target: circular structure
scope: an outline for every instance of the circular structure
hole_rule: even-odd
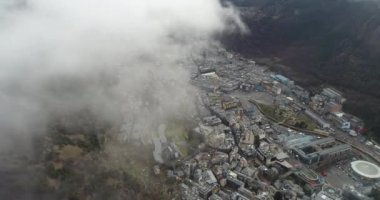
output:
[[[380,178],[380,168],[376,165],[372,163],[366,161],[360,160],[352,162],[351,161],[351,166],[354,171],[361,176],[368,179],[375,179]]]

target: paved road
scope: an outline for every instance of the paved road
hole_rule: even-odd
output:
[[[333,137],[337,140],[344,143],[349,144],[355,149],[368,156],[372,159],[379,164],[380,164],[380,155],[375,152],[374,149],[360,142],[358,138],[350,136],[346,133],[341,131],[336,128],[335,129],[335,134],[330,134],[329,136]],[[328,136],[314,131],[304,130],[284,124],[280,123],[279,123],[273,119],[269,118],[265,116],[257,105],[254,106],[259,109],[256,110],[259,110],[261,115],[275,123],[286,128],[289,128],[294,129],[298,131],[325,137]]]
[[[379,164],[380,162],[380,155],[376,153],[373,147],[365,145],[358,140],[358,138],[353,137],[348,135],[348,134],[341,131],[336,131],[335,135],[334,136],[336,139],[342,142],[349,144],[360,151],[366,154],[373,159]]]

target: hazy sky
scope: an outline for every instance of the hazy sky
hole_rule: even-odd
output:
[[[0,150],[8,150],[16,144],[21,144],[34,134],[43,133],[46,121],[51,112],[63,112],[67,113],[87,107],[106,119],[113,120],[122,111],[122,116],[127,123],[133,121],[143,129],[136,131],[145,133],[154,120],[174,116],[184,110],[191,109],[194,90],[188,83],[189,74],[186,69],[192,65],[188,60],[189,55],[198,54],[211,43],[213,34],[226,30],[245,29],[234,9],[221,7],[218,0],[28,0],[2,0],[0,4],[0,135]],[[128,128],[135,129],[129,123]]]

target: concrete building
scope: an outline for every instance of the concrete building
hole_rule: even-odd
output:
[[[165,163],[164,162],[163,158],[162,157],[162,145],[159,139],[160,138],[155,138],[153,139],[154,147],[153,156],[155,161],[161,164]]]
[[[208,73],[215,72],[215,68],[210,66],[199,66],[198,69],[200,73],[205,74],[203,73]]]
[[[312,200],[342,200],[341,191],[338,190],[326,184],[324,186],[323,184],[322,190],[316,194],[316,195],[312,197]]]
[[[216,126],[221,124],[222,123],[221,119],[215,116],[207,116],[209,117],[204,117],[203,120],[204,123],[210,126]]]
[[[239,81],[227,79],[222,79],[220,82],[220,89],[222,92],[229,93],[239,88],[240,84]]]
[[[180,184],[180,188],[181,196],[182,200],[201,200],[200,196],[199,198],[199,193],[196,187],[190,187],[187,185],[183,183]]]
[[[224,198],[223,198],[217,194],[212,194],[209,198],[208,200],[224,200]]]
[[[243,181],[236,179],[238,178],[230,174],[228,175],[227,176],[227,185],[232,188],[236,189],[236,190],[241,187],[244,187],[244,183]]]
[[[342,110],[342,105],[335,102],[329,102],[325,104],[325,111],[331,113],[341,112]]]
[[[342,192],[343,199],[352,200],[376,200],[365,195],[360,191],[358,191],[355,187],[347,185],[343,186],[343,194]]]
[[[288,84],[290,80],[286,77],[282,75],[278,74],[274,75],[271,75],[271,79],[272,77],[273,79],[278,81],[284,84]]]
[[[224,125],[225,124],[220,124],[216,126],[208,126],[203,124],[199,124],[199,126],[193,129],[193,133],[195,136],[199,136],[209,147],[220,150],[225,151],[225,150],[229,150],[235,145],[235,141],[232,133],[230,128],[229,127]]]
[[[321,111],[319,110],[323,109],[325,101],[326,101],[326,97],[316,94],[318,95],[313,96],[311,99],[310,105],[313,110],[316,111]]]
[[[240,83],[239,89],[243,91],[247,92],[254,91],[252,90],[256,87],[252,84],[246,83],[242,83],[241,85]]]
[[[198,183],[193,181],[189,179],[186,179],[185,182],[188,187],[192,188],[196,188],[196,189],[198,192],[199,199],[208,200],[208,199],[212,194],[216,192],[217,188],[217,185],[215,184],[208,184],[204,182]],[[194,194],[193,196],[195,196]]]
[[[164,145],[164,147],[162,151],[162,157],[164,161],[164,162],[168,163],[177,160],[181,155],[181,153],[176,145],[177,144],[171,143],[166,144],[168,145]]]
[[[311,141],[311,142],[304,143],[303,141],[303,143],[299,143],[297,146],[297,148],[301,148],[302,149],[308,147],[314,147],[316,148],[321,147],[325,147],[329,146],[334,145],[335,141],[335,139],[331,137],[325,137],[327,138],[323,138]],[[317,146],[319,147],[316,147]]]
[[[273,86],[271,90],[273,94],[278,95],[280,95],[282,91],[282,88],[275,85],[276,86]]]
[[[320,190],[325,182],[323,178],[318,173],[311,169],[307,168],[301,168],[301,169],[293,173],[297,184],[298,184],[303,188],[306,193],[310,194],[310,195],[314,193],[314,191]]]
[[[321,128],[330,128],[330,124],[324,120],[316,114],[310,110],[308,109],[306,109],[305,112],[305,114],[311,118],[321,126]]]
[[[314,137],[309,135],[303,135],[297,134],[291,137],[287,137],[286,139],[283,140],[285,141],[284,144],[285,147],[290,148],[294,147],[295,145],[299,145],[306,144],[310,142],[314,139]]]
[[[212,185],[206,184],[207,185],[202,185],[198,186],[199,195],[202,199],[207,200],[208,200],[208,198],[212,195],[214,190],[216,189],[216,185]]]
[[[280,155],[282,152],[282,151],[277,144],[265,142],[266,141],[261,141],[259,146],[257,149],[257,156],[259,160],[260,160],[267,165],[268,165],[277,160],[277,159],[276,155]]]
[[[321,91],[321,95],[325,96],[330,100],[337,102],[335,103],[343,104],[346,100],[343,96],[341,92],[335,89],[331,88],[324,88],[322,92]]]
[[[240,106],[240,101],[237,99],[230,96],[226,96],[228,95],[224,96],[223,95],[222,102],[222,108],[225,110],[231,109]]]
[[[255,107],[247,107],[249,108],[244,108],[244,114],[248,116],[248,117],[252,117],[251,118],[255,116],[256,112],[256,111]]]
[[[209,169],[205,171],[204,171],[202,176],[205,182],[210,185],[215,185],[217,184],[217,180],[215,176],[211,170]]]
[[[238,189],[238,193],[244,196],[245,197],[249,198],[247,199],[252,199],[254,197],[254,193],[251,191],[243,187],[242,187]]]
[[[246,197],[243,195],[237,192],[233,192],[231,195],[230,199],[233,200],[251,200],[247,197]]]
[[[310,93],[306,90],[303,88],[297,85],[295,85],[296,86],[292,87],[292,90],[291,91],[293,95],[299,99],[300,101],[304,102],[308,102],[310,97]]]
[[[349,129],[351,125],[350,124],[344,117],[343,119],[344,113],[340,112],[334,112],[336,113],[332,113],[328,116],[331,122],[336,126],[342,129]]]
[[[295,157],[306,164],[318,166],[327,164],[336,161],[340,160],[347,157],[351,155],[352,150],[350,145],[336,143],[335,139],[331,137],[327,137],[307,143],[296,145],[291,149],[291,151]]]

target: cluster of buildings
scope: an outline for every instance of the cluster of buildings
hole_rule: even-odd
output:
[[[201,89],[200,98],[205,108],[209,111],[209,115],[200,117],[196,127],[191,132],[192,137],[200,138],[203,144],[201,149],[181,160],[181,164],[168,170],[167,176],[179,182],[180,195],[183,200],[247,200],[252,199],[263,200],[292,199],[319,200],[346,199],[350,195],[355,195],[352,188],[336,188],[329,184],[318,170],[340,160],[347,159],[354,153],[350,145],[342,143],[333,137],[326,137],[322,138],[287,129],[267,119],[259,112],[254,104],[245,104],[235,93],[249,94],[253,92],[266,93],[273,97],[273,103],[294,111],[303,113],[319,125],[320,129],[331,130],[336,123],[344,130],[357,132],[359,127],[363,125],[360,119],[348,114],[342,114],[342,105],[345,100],[341,93],[331,88],[325,88],[321,93],[311,97],[310,93],[285,76],[273,73],[251,61],[221,49],[216,52],[212,52],[212,59],[193,61],[199,65],[198,71],[192,74],[192,83]],[[154,141],[155,146],[154,157],[158,163],[166,162],[164,157],[168,160],[175,160],[179,154],[178,149],[160,135]],[[371,195],[359,194],[371,199]]]
[[[343,96],[341,92],[335,89],[331,88],[324,88],[319,95],[317,94],[311,98],[310,107],[315,112],[324,117],[335,126],[348,133],[352,136],[357,136],[357,133],[362,133],[364,130],[364,124],[362,120],[350,114],[342,112],[343,103],[347,100]]]

